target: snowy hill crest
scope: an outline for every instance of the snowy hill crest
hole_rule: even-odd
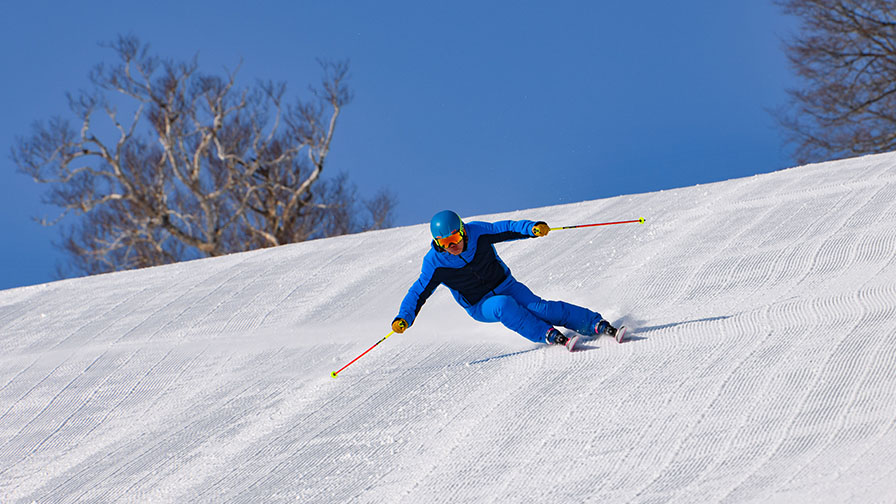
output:
[[[646,216],[648,224],[553,232],[546,238],[498,245],[502,256],[517,277],[541,295],[582,304],[634,327],[633,341],[622,345],[599,339],[577,354],[534,345],[500,326],[475,323],[439,288],[409,332],[391,337],[333,381],[329,375],[387,333],[402,296],[416,277],[428,242],[426,225],[379,231],[139,271],[100,276],[0,292],[0,502],[362,502],[367,503],[510,502],[893,502],[896,490],[896,155],[887,154],[809,166],[714,184],[489,216],[485,219],[526,218],[564,225]]]

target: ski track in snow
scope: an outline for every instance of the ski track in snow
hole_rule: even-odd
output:
[[[896,154],[886,154],[808,166],[714,184],[487,216],[489,220],[526,218],[561,225],[646,216],[647,224],[554,232],[547,238],[497,245],[514,274],[541,296],[583,304],[630,326],[630,340],[621,346],[608,338],[590,341],[577,353],[530,343],[498,325],[476,324],[440,288],[427,303],[412,329],[388,339],[333,380],[329,375],[383,337],[407,288],[415,280],[429,239],[426,225],[378,231],[138,271],[71,280],[0,292],[0,503],[146,502],[475,503],[606,502],[896,502],[896,165]]]

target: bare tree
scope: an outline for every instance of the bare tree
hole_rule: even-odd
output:
[[[352,97],[347,85],[348,63],[321,62],[324,74],[320,88],[312,88],[312,100],[285,103],[286,85],[267,82],[242,90],[235,84],[236,71],[222,77],[200,73],[196,58],[188,62],[175,62],[148,55],[148,47],[131,36],[122,36],[109,46],[119,58],[113,66],[98,65],[89,76],[96,89],[69,96],[70,109],[80,123],[77,129],[59,117],[36,125],[30,137],[18,139],[11,155],[21,171],[50,186],[46,200],[64,210],[57,222],[71,212],[79,215],[75,224],[65,230],[62,246],[72,257],[72,268],[88,274],[156,265],[389,226],[394,200],[388,193],[379,193],[369,201],[361,201],[345,175],[322,178],[339,116]],[[366,210],[370,215],[369,220],[358,215]]]
[[[896,3],[892,0],[776,0],[784,12],[797,17],[801,24],[799,33],[785,44],[785,49],[791,65],[804,84],[802,89],[789,90],[789,106],[777,114],[779,121],[791,134],[790,141],[796,145],[795,157],[801,162],[821,160],[860,154],[890,151],[896,149],[896,16]]]

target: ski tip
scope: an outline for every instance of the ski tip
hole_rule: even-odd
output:
[[[566,345],[567,350],[571,352],[575,352],[578,348],[577,347],[580,341],[581,341],[581,336],[577,335],[569,339]]]

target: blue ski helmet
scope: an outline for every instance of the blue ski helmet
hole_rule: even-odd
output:
[[[430,226],[432,235],[434,239],[443,238],[447,237],[459,231],[463,232],[463,223],[459,216],[454,212],[449,210],[445,210],[438,213],[432,218]]]

